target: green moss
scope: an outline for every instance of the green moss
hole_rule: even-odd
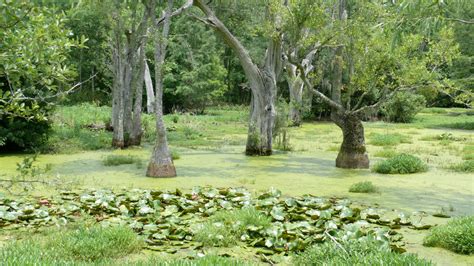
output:
[[[359,182],[354,184],[349,188],[349,192],[356,193],[374,193],[378,191],[378,189],[372,182],[368,181],[363,181],[365,182]]]
[[[466,254],[474,254],[474,216],[463,217],[454,219],[448,222],[447,224],[434,227],[430,232],[428,236],[424,240],[424,245],[428,246],[433,247],[433,246],[440,247],[450,250],[457,253]]]
[[[427,171],[428,167],[421,159],[412,155],[406,154],[400,154],[396,156],[380,162],[375,165],[372,170],[375,172],[385,174],[409,174],[414,173],[423,172]]]

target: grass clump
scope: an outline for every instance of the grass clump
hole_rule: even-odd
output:
[[[387,158],[391,158],[397,155],[398,154],[395,150],[391,149],[383,149],[374,153],[375,158],[376,157]]]
[[[377,241],[367,239],[363,241],[341,241],[340,246],[335,244],[332,242],[327,242],[323,244],[316,245],[295,256],[293,259],[293,265],[377,265],[432,265],[432,263],[417,257],[416,255],[410,254],[401,254],[392,252],[388,246],[379,244]]]
[[[363,182],[359,182],[354,184],[349,188],[349,192],[356,193],[374,193],[378,192],[378,188],[371,182],[369,181],[365,181]]]
[[[132,164],[137,163],[141,160],[135,156],[129,155],[109,155],[105,157],[102,162],[104,166],[115,166],[127,164]]]
[[[474,254],[474,216],[463,217],[454,219],[448,222],[447,224],[438,226],[432,228],[428,236],[425,237],[424,242],[425,246],[435,247],[439,247],[447,249],[457,253],[466,254]]]
[[[423,172],[427,171],[428,167],[421,159],[412,155],[406,154],[400,154],[393,157],[378,163],[373,167],[373,171],[383,174],[409,174],[414,173]]]
[[[406,136],[397,133],[395,134],[379,134],[375,133],[370,135],[370,144],[377,146],[392,146],[397,145],[401,143],[411,143],[411,140]]]
[[[74,230],[70,230],[65,232],[57,232],[43,238],[37,237],[25,240],[10,243],[0,250],[0,260],[7,265],[73,265],[89,263],[106,263],[113,259],[117,259],[138,251],[142,248],[144,241],[138,237],[129,227],[115,227],[105,228],[97,226],[89,227],[82,226]]]
[[[460,163],[449,166],[448,168],[454,171],[459,172],[473,173],[474,171],[474,160],[467,160]]]
[[[249,226],[256,227],[260,229],[266,228],[271,225],[271,218],[252,207],[237,210],[217,212],[206,222],[200,227],[194,235],[196,240],[203,243],[203,245],[208,246],[226,247],[234,244],[243,237]]]

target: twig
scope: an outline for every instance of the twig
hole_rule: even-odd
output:
[[[348,251],[332,236],[328,233],[327,229],[325,232],[325,233],[333,242],[347,254],[349,255]]]

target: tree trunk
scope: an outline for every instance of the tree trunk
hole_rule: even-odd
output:
[[[137,71],[133,74],[135,74],[134,79],[132,83],[133,85],[132,89],[134,89],[135,93],[134,97],[135,99],[133,110],[132,131],[129,140],[129,145],[135,145],[137,146],[141,144],[142,131],[141,122],[142,105],[143,91],[144,75],[145,69],[145,41],[142,43],[140,48],[137,66]]]
[[[172,8],[173,4],[173,0],[168,0],[168,5],[165,14],[161,36],[155,36],[155,52],[154,56],[155,60],[155,76],[156,96],[155,103],[156,125],[156,129],[157,137],[155,145],[148,167],[146,175],[150,177],[176,177],[176,171],[168,146],[166,131],[163,119],[163,106],[162,102],[163,90],[163,68],[166,52]],[[155,14],[152,14],[155,27],[157,23]]]
[[[147,61],[145,59],[145,70],[144,77],[146,89],[147,97],[147,113],[152,114],[150,113],[154,113],[155,97],[153,89],[153,85],[150,72]]]
[[[250,117],[246,150],[246,155],[272,155],[272,136],[276,112],[275,105],[277,88],[276,82],[282,68],[282,64],[281,38],[272,38],[269,42],[266,53],[264,66],[260,69],[253,62],[247,50],[242,44],[215,15],[213,11],[201,0],[196,0],[192,3],[196,6],[206,15],[206,19],[202,21],[212,28],[222,37],[224,41],[236,54],[243,68],[252,92],[252,100]]]
[[[364,128],[362,122],[358,116],[352,114],[348,114],[339,117],[336,123],[341,129],[343,133],[343,142],[336,160],[336,167],[340,168],[361,169],[365,169],[369,168],[369,159],[366,151],[365,142]]]
[[[301,112],[303,105],[303,92],[304,84],[300,77],[297,75],[296,70],[297,70],[295,66],[290,64],[287,66],[288,82],[290,99],[290,103],[289,118],[291,126],[301,126]]]
[[[119,15],[117,19],[117,24],[114,31],[114,41],[112,49],[112,71],[114,76],[113,83],[112,115],[113,136],[112,141],[112,147],[119,148],[123,148],[125,145],[124,141],[123,124],[123,73],[122,38],[121,39],[122,22]]]

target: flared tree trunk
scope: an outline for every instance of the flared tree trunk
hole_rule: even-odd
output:
[[[343,141],[338,154],[336,161],[336,167],[342,168],[357,169],[364,169],[369,168],[369,160],[368,155],[366,151],[364,129],[361,119],[356,115],[350,114],[339,117],[336,123],[341,129],[343,134]]]
[[[163,29],[160,36],[155,36],[155,77],[156,96],[155,103],[156,125],[156,143],[148,166],[146,175],[150,177],[176,177],[176,170],[168,146],[166,131],[163,119],[163,106],[162,102],[163,90],[163,67],[165,58],[172,11],[173,0],[168,0],[168,5],[165,14],[165,18],[163,24]],[[153,13],[153,19],[155,28],[157,24],[156,17]]]

